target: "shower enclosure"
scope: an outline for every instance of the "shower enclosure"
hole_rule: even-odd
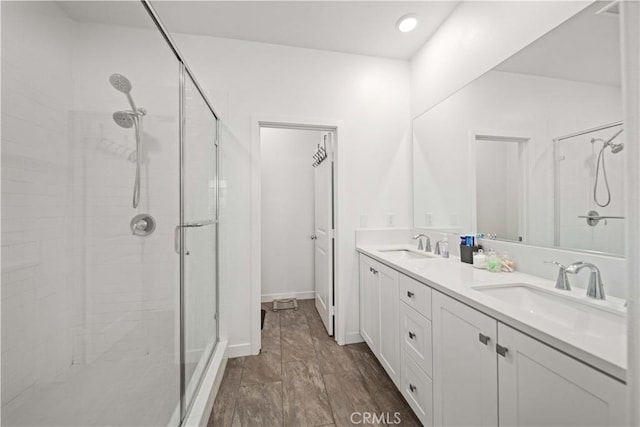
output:
[[[624,123],[618,122],[599,126],[559,137],[554,139],[555,203],[555,246],[594,251],[623,256],[625,247],[624,216],[625,203],[624,196]]]
[[[179,425],[187,414],[218,340],[218,118],[148,2],[2,2],[2,426],[142,426]]]

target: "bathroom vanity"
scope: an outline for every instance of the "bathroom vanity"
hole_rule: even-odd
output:
[[[624,301],[613,297],[603,301],[594,301],[584,295],[584,288],[565,291],[555,289],[552,281],[521,273],[491,273],[459,262],[457,258],[444,259],[406,245],[358,246],[360,277],[360,334],[425,426],[458,425],[490,426],[501,425],[623,425],[626,417],[626,317]]]

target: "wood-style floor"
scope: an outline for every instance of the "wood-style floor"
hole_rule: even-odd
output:
[[[209,421],[209,426],[335,426],[354,425],[353,421],[360,424],[375,425],[361,422],[358,414],[351,418],[352,413],[389,414],[387,419],[395,425],[394,413],[398,413],[402,426],[421,425],[411,409],[375,357],[364,343],[343,346],[339,346],[326,332],[312,300],[302,300],[298,311],[289,310],[276,312],[270,310],[271,304],[262,304],[267,311],[262,337],[262,350],[259,355],[229,360]]]

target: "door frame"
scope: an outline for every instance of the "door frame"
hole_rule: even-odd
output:
[[[252,241],[250,250],[251,256],[251,263],[250,343],[251,355],[259,354],[261,347],[261,318],[260,314],[261,299],[261,189],[260,128],[273,128],[324,131],[334,132],[335,137],[333,144],[333,160],[334,164],[333,177],[333,209],[335,235],[334,240],[334,262],[333,266],[334,274],[334,339],[340,344],[344,343],[343,321],[340,310],[341,304],[339,278],[340,240],[340,213],[339,196],[341,187],[339,177],[340,139],[342,124],[341,120],[300,117],[265,115],[251,117],[251,231]]]

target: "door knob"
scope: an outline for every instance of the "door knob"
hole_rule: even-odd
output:
[[[316,235],[312,235],[311,238],[311,240],[317,240],[317,236]]]

